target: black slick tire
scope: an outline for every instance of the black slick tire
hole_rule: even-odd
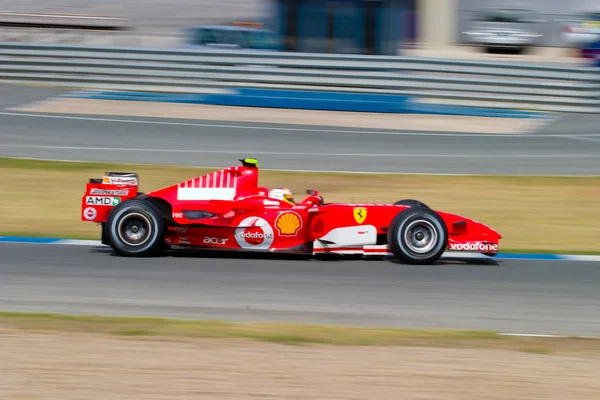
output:
[[[391,251],[396,258],[402,262],[408,264],[418,264],[425,265],[435,263],[441,256],[447,248],[448,236],[448,232],[447,227],[443,219],[434,211],[429,208],[417,207],[412,207],[397,214],[393,219],[388,230],[388,244]]]
[[[412,207],[418,207],[429,208],[426,204],[417,200],[411,199],[405,199],[397,201],[393,204],[396,205],[402,205]]]
[[[165,226],[164,221],[160,212],[156,206],[149,202],[141,199],[131,199],[121,203],[112,210],[106,222],[105,231],[106,238],[112,248],[119,254],[123,256],[148,256],[152,254],[161,247],[164,241],[164,232]]]

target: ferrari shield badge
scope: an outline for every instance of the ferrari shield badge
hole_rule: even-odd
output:
[[[357,223],[361,224],[365,221],[367,214],[367,209],[362,207],[355,207],[353,211],[354,217]]]

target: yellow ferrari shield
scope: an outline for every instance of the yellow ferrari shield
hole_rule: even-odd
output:
[[[361,224],[365,221],[367,214],[367,209],[362,207],[355,207],[353,211],[354,217],[357,222],[357,223]]]

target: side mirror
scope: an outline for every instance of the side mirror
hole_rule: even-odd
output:
[[[324,199],[320,196],[318,191],[316,190],[310,189],[305,191],[308,196],[315,196],[310,200],[315,201],[318,199],[318,205],[320,206],[324,204]],[[311,198],[308,198],[304,200],[308,200]],[[312,203],[315,204],[317,203]]]

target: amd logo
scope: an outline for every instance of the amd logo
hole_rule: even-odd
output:
[[[120,198],[116,197],[94,196],[86,196],[86,205],[109,206],[115,206],[119,204],[121,200]]]

